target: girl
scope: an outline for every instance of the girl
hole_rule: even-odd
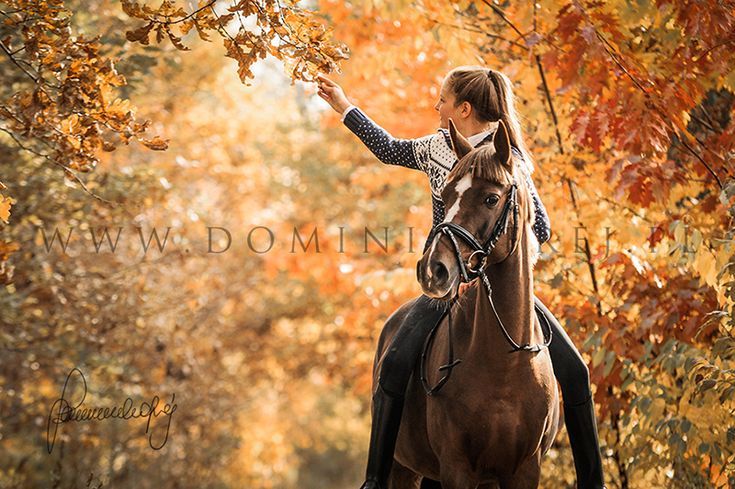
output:
[[[336,111],[341,114],[343,122],[371,151],[381,162],[422,171],[428,175],[432,196],[433,224],[424,248],[424,254],[434,237],[435,227],[445,219],[445,209],[440,197],[447,175],[457,161],[448,133],[448,120],[452,119],[458,131],[475,146],[492,143],[494,132],[500,119],[506,124],[514,153],[522,163],[535,208],[534,232],[540,245],[550,238],[550,227],[547,214],[530,177],[534,170],[533,161],[525,145],[515,108],[511,82],[503,73],[478,66],[461,66],[450,71],[444,78],[435,108],[439,112],[440,126],[437,133],[413,140],[395,139],[349,101],[338,84],[320,74],[318,94]],[[422,294],[410,313],[411,321],[405,321],[392,340],[384,358],[373,400],[373,415],[366,478],[361,489],[386,489],[394,452],[403,405],[403,397],[414,365],[427,334],[443,314],[429,298]],[[576,348],[557,320],[539,299],[535,298],[536,313],[545,315],[553,330],[552,341],[549,348],[555,375],[561,387],[564,404],[564,416],[573,454],[579,489],[604,488],[600,451],[588,369]]]

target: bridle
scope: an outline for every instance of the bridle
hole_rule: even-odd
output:
[[[512,237],[513,246],[501,263],[517,251],[518,243],[518,235],[519,207],[517,194],[518,186],[514,177],[501,213],[490,235],[484,243],[480,243],[473,234],[460,225],[452,222],[442,222],[435,227],[437,233],[441,232],[451,239],[462,276],[460,283],[469,282],[479,276],[487,289],[487,296],[496,319],[505,338],[511,344],[512,348],[509,353],[520,351],[537,352],[548,347],[552,339],[552,330],[545,315],[541,313],[548,332],[548,337],[543,344],[526,344],[520,345],[514,341],[508,332],[498,314],[492,299],[492,290],[490,282],[485,271],[488,266],[487,260],[497,244],[501,236],[507,232],[509,220],[512,211],[514,231]],[[447,309],[449,315],[448,328],[448,349],[449,363],[439,367],[440,371],[449,370],[432,389],[428,385],[425,372],[425,358],[436,330],[441,323],[441,318],[432,329],[425,342],[421,357],[420,372],[421,380],[426,393],[430,396],[439,391],[449,378],[452,368],[462,361],[459,359],[453,360],[453,352],[451,328],[451,310],[458,298],[456,293]],[[458,242],[457,236],[465,241],[473,250],[466,262],[462,258]],[[479,264],[473,269],[472,262],[479,255]]]
[[[460,225],[452,222],[444,222],[437,225],[435,230],[449,236],[453,244],[462,275],[462,282],[469,282],[478,276],[486,277],[484,270],[487,266],[487,259],[494,249],[501,236],[507,232],[509,217],[512,209],[513,215],[514,231],[512,239],[513,247],[501,262],[505,260],[516,251],[518,244],[518,217],[517,184],[514,179],[507,194],[506,201],[499,217],[488,239],[481,245],[474,235]],[[458,244],[454,232],[473,248],[473,252],[469,256],[466,263],[462,259]],[[472,269],[472,259],[479,254],[481,267],[477,269]]]

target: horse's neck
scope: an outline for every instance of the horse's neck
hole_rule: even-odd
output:
[[[532,267],[528,252],[527,240],[523,238],[516,253],[499,264],[491,265],[487,275],[492,287],[492,300],[498,315],[509,335],[517,344],[536,343],[543,342],[541,331],[535,327],[534,316],[533,280]],[[512,346],[503,335],[487,295],[486,287],[479,282],[476,292],[474,323],[470,348],[485,352],[507,353]]]

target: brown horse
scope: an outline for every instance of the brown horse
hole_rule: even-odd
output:
[[[449,121],[453,148],[459,160],[448,176],[442,195],[447,211],[442,232],[438,232],[417,266],[417,276],[425,295],[439,301],[450,301],[449,314],[444,316],[425,346],[425,356],[420,361],[428,374],[425,384],[415,371],[408,385],[389,485],[390,489],[440,487],[445,489],[536,488],[539,482],[541,456],[551,447],[559,425],[559,397],[548,349],[538,346],[545,338],[534,309],[532,269],[538,255],[538,243],[531,230],[533,208],[527,186],[513,155],[505,126],[500,122],[492,144],[474,148]],[[393,312],[382,331],[374,364],[374,389],[384,351],[416,299]],[[457,296],[458,286],[468,269],[472,273],[483,272],[461,296]],[[446,362],[450,344],[460,363],[434,374]],[[427,396],[426,386],[438,384],[438,376],[452,374],[439,390]],[[488,237],[485,252],[474,253]]]

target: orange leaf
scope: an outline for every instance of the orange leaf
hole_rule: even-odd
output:
[[[153,137],[155,138],[149,139],[141,139],[140,142],[147,147],[153,150],[162,151],[168,149],[168,139],[164,140],[158,136]]]

